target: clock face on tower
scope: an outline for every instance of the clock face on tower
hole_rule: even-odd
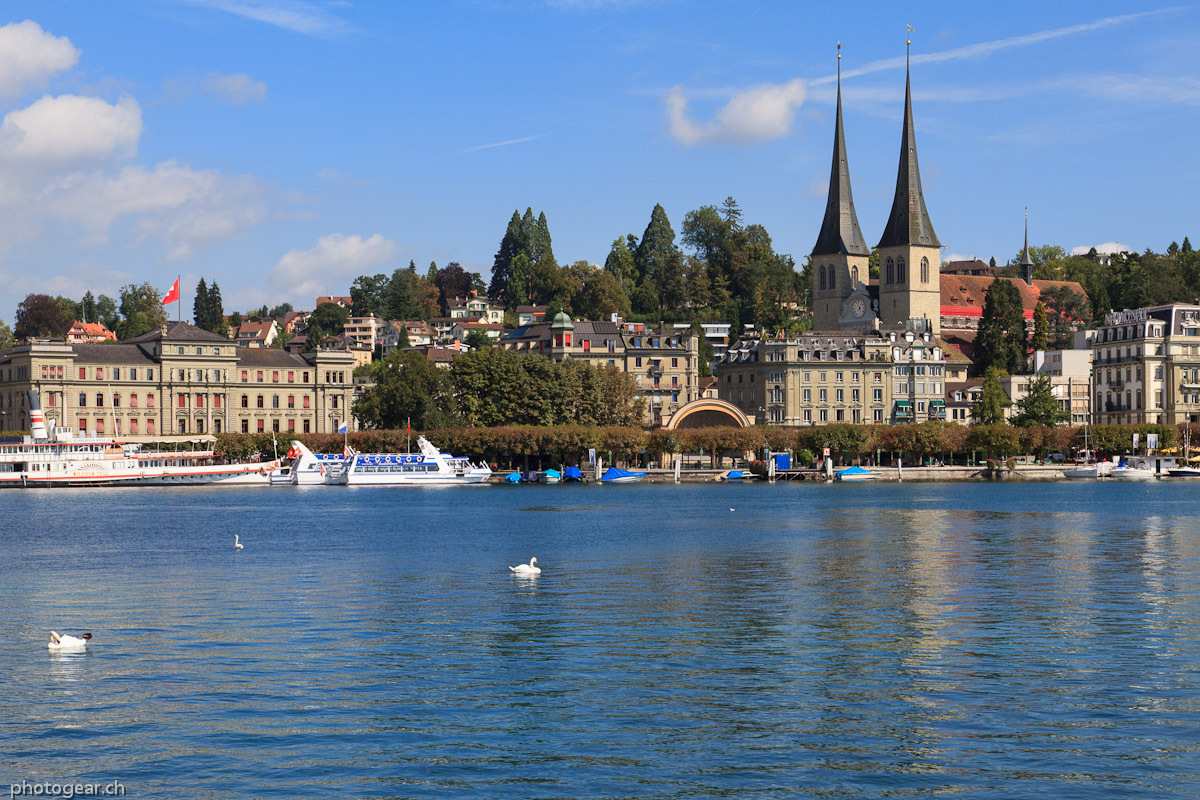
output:
[[[861,298],[856,298],[851,305],[851,311],[856,318],[862,318],[864,315],[866,310],[865,301]]]

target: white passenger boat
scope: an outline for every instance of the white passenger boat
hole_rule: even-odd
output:
[[[452,485],[485,483],[493,473],[486,463],[473,464],[469,459],[439,452],[425,437],[419,436],[417,440],[419,453],[387,454],[373,454],[351,453],[337,482],[348,485]]]
[[[31,434],[18,441],[0,441],[0,487],[102,486],[109,485],[268,484],[270,472],[278,466],[276,461],[246,463],[220,464],[216,454],[210,451],[157,452],[143,450],[140,444],[99,437],[75,438],[73,429],[66,427],[47,428],[36,392],[28,391]]]
[[[293,439],[286,457],[289,463],[283,464],[271,473],[270,479],[271,485],[318,485],[338,483],[345,464],[345,457],[343,453],[327,454],[315,454],[301,442]]]

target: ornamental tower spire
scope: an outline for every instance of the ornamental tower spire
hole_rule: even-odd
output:
[[[869,255],[870,250],[865,243],[856,214],[853,201],[844,136],[840,75],[841,42],[837,44],[838,73],[835,133],[827,202],[824,219],[812,255],[817,256],[844,254]]]
[[[906,48],[906,89],[900,156],[895,194],[890,216],[878,245],[880,265],[880,315],[885,328],[921,330],[937,334],[940,330],[940,242],[935,233],[925,205],[918,164],[912,108],[911,83],[908,52]],[[912,46],[909,38],[905,48]]]
[[[878,244],[879,248],[903,245],[918,245],[940,247],[940,242],[935,233],[924,201],[917,154],[912,107],[910,71],[906,51],[906,90],[899,164],[895,194],[892,209],[882,237]],[[906,47],[911,44],[911,40],[906,40]]]
[[[868,281],[870,250],[864,240],[854,207],[845,145],[840,84],[841,41],[837,43],[838,79],[834,144],[825,216],[812,254],[814,303],[814,329],[830,331],[856,328],[871,324],[874,315],[867,315],[866,294],[855,304],[846,302],[857,286]]]
[[[1034,264],[1031,259],[1029,254],[1028,237],[1028,212],[1026,207],[1025,216],[1025,231],[1023,255],[1019,264],[1021,277],[1028,285],[1033,286],[1033,274]]]

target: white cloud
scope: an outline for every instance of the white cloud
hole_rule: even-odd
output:
[[[339,294],[354,278],[392,260],[398,252],[397,244],[378,233],[364,240],[361,236],[333,233],[320,238],[313,248],[306,250],[292,250],[285,254],[274,267],[270,280],[271,287],[281,296],[285,295],[298,305],[312,302],[319,295]]]
[[[126,95],[113,105],[99,98],[73,95],[55,96],[44,96],[26,108],[9,112],[0,126],[0,151],[4,160],[21,163],[28,167],[29,161],[41,164],[68,164],[82,162],[103,162],[115,157],[130,157],[136,154],[143,127],[140,108],[136,101]]]
[[[310,36],[329,37],[344,34],[353,30],[353,26],[342,18],[326,10],[322,4],[300,0],[186,0],[192,4],[209,7],[249,19]]]
[[[667,95],[666,104],[669,134],[686,147],[713,142],[748,144],[758,141],[782,138],[790,133],[796,111],[807,97],[807,87],[802,79],[796,78],[784,84],[767,84],[734,93],[710,122],[700,123],[688,116],[688,100],[681,87],[676,87]]]
[[[169,160],[151,170],[139,165],[127,165],[118,170],[69,174],[48,187],[44,195],[45,207],[54,216],[77,222],[104,240],[109,229],[123,219],[131,217],[138,240],[155,239],[165,244],[167,261],[186,259],[205,244],[231,237],[248,228],[260,224],[267,216],[266,186],[250,176],[227,176],[216,171],[196,170]]]
[[[47,33],[35,22],[28,20],[0,26],[0,96],[13,97],[43,87],[52,76],[72,67],[78,60],[79,52],[66,37],[57,37]]]
[[[196,93],[203,93],[211,96],[219,102],[235,106],[242,106],[252,103],[260,103],[266,101],[267,91],[265,83],[254,79],[244,73],[227,75],[211,72],[199,77],[194,75],[165,81],[163,90],[168,100],[179,102],[186,100]]]
[[[204,87],[207,92],[232,105],[241,106],[250,103],[260,103],[266,100],[266,86],[264,82],[253,79],[244,73],[225,75],[210,73],[204,81]]]
[[[1070,255],[1087,255],[1093,246],[1099,254],[1117,254],[1123,252],[1131,252],[1130,248],[1126,245],[1122,243],[1114,241],[1110,241],[1099,244],[1072,248]]]

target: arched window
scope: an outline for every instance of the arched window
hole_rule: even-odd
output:
[[[929,263],[928,258],[924,257],[921,260],[921,267],[920,278],[922,283],[929,283]]]
[[[818,266],[818,290],[821,291],[825,290],[826,286],[825,269],[823,266]]]
[[[829,290],[837,290],[836,271],[836,267],[832,265],[827,266],[828,273],[827,280]]]
[[[889,257],[886,262],[886,277],[885,284],[891,284],[895,282],[895,266],[893,260]]]
[[[851,266],[851,286],[852,288],[857,286],[859,281],[859,275],[858,271],[857,266]]]
[[[896,279],[897,283],[904,283],[906,280],[904,259],[901,257],[897,259],[896,268]]]

